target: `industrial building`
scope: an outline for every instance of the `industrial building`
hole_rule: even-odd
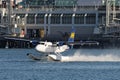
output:
[[[120,11],[119,0],[33,0],[12,0],[10,1],[2,0],[2,2],[0,2],[2,6],[0,12],[0,16],[1,20],[0,21],[1,25],[7,26],[7,32],[14,35],[15,36],[20,36],[22,30],[26,31],[25,32],[24,37],[31,38],[35,38],[48,39],[53,40],[51,39],[58,40],[67,40],[68,37],[71,29],[73,26],[76,30],[76,35],[75,40],[79,40],[83,39],[87,40],[97,38],[103,34],[112,35],[117,32],[118,35],[119,33],[119,17]],[[11,5],[7,4],[10,3]]]

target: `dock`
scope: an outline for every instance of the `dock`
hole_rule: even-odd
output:
[[[29,41],[30,40],[26,41],[28,40],[24,41],[25,38],[11,37],[7,37],[6,39],[6,36],[2,36],[1,38],[0,36],[0,48],[34,48],[36,46]]]
[[[6,38],[6,36],[2,36],[1,38],[0,36],[0,48],[29,48],[27,49],[31,48],[35,48],[36,45],[32,44],[30,41],[31,39],[22,38],[18,37],[11,37],[11,36]],[[120,42],[120,37],[117,37],[113,36],[115,37],[111,36],[102,36],[104,37],[99,38],[101,37],[97,38],[91,39],[91,41],[95,41],[99,42],[99,45],[74,45],[74,48],[78,48],[76,49],[81,48],[120,48],[120,44],[119,46]],[[55,41],[53,40],[52,40],[53,42]],[[81,40],[77,41],[78,42]]]

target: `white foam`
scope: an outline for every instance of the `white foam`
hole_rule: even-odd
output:
[[[111,54],[111,53],[106,54],[102,54],[95,56],[97,55],[92,55],[88,54],[90,55],[85,54],[81,54],[81,53],[77,51],[78,52],[73,53],[75,54],[71,56],[62,56],[62,61],[64,62],[77,61],[120,61],[120,56]]]

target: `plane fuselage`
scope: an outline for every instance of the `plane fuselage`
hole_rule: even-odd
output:
[[[61,53],[67,50],[68,49],[70,48],[66,45],[58,46],[57,44],[53,44],[50,42],[42,42],[36,46],[36,50],[43,53]]]

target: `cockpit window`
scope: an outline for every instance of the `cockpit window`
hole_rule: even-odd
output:
[[[39,43],[43,45],[45,44],[43,43]]]

